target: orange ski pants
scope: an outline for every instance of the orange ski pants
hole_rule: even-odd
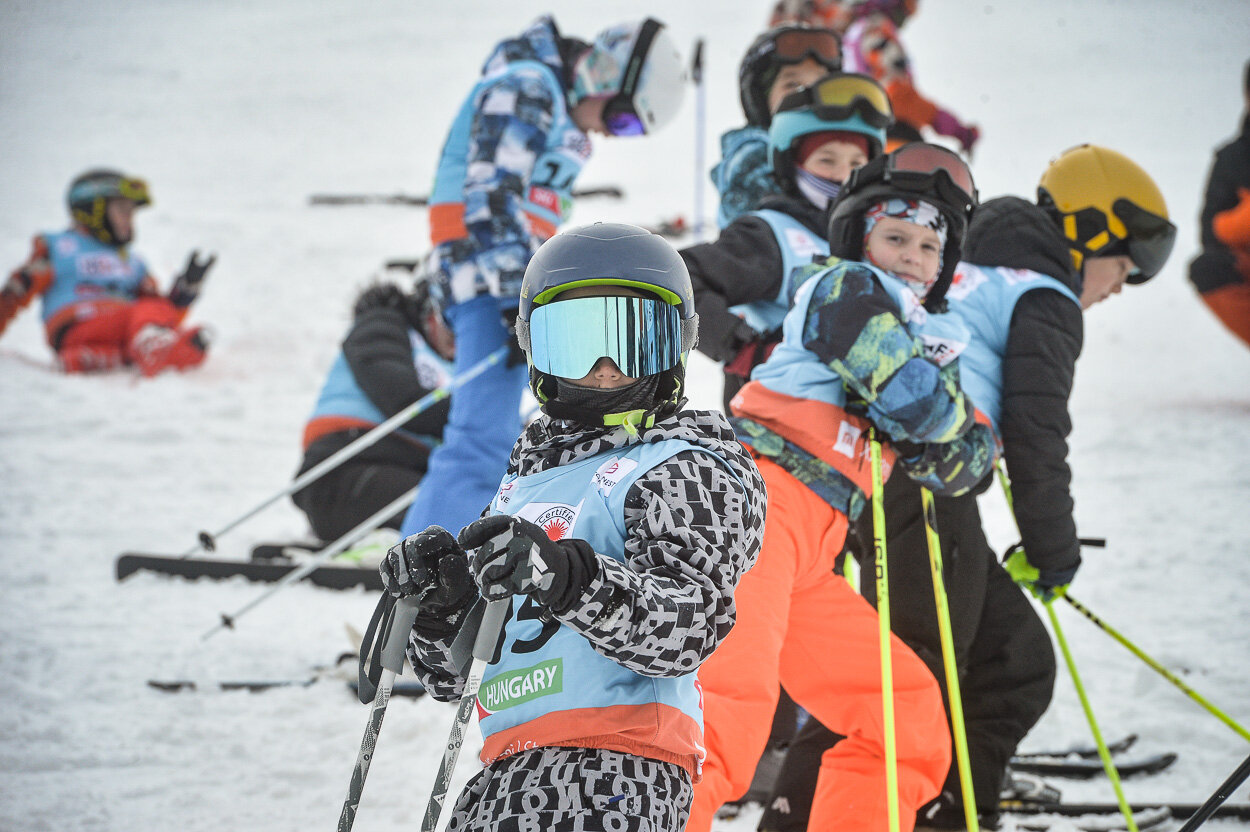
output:
[[[709,832],[717,808],[747,791],[768,736],[781,685],[802,707],[832,730],[847,737],[824,753],[809,829],[884,832],[888,827],[879,623],[876,611],[833,571],[835,558],[843,550],[848,520],[774,462],[756,458],[769,493],[763,548],[756,564],[742,579],[735,592],[736,626],[698,672],[704,695],[704,727],[707,752],[702,781],[696,785],[688,832]],[[900,639],[891,637],[901,831],[912,830],[916,809],[939,794],[950,764],[950,735],[937,681],[919,658]]]

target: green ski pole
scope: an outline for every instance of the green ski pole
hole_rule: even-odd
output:
[[[883,697],[883,718],[886,771],[888,827],[890,832],[900,832],[896,738],[894,714],[890,617],[883,495],[882,449],[875,430],[870,428],[869,436],[872,473],[872,500],[875,564]]]
[[[1124,794],[1118,773],[1106,744],[1098,727],[1097,722],[1053,606],[1054,597],[1043,601],[1054,633],[1058,642],[1095,742],[1105,771],[1112,784],[1121,812],[1125,819],[1129,832],[1138,832],[1138,828]],[[995,465],[1006,500],[1014,518],[1014,502],[1009,480],[1000,461]]]
[[[979,832],[979,821],[971,775],[966,731],[948,600],[944,585],[941,544],[938,532],[934,496],[928,488],[922,488],[921,495],[943,659],[966,825],[968,832]]]
[[[1106,622],[1068,594],[1062,597],[1079,612],[1098,627],[1136,656],[1239,735],[1246,740],[1250,740],[1250,733],[1243,727],[1224,712],[1206,699],[1117,631]]]

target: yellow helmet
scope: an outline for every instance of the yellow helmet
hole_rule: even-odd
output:
[[[1052,162],[1042,176],[1038,188],[1038,204],[1053,216],[1070,245],[1074,267],[1079,271],[1086,257],[1128,255],[1137,268],[1127,282],[1135,284],[1144,283],[1161,270],[1175,244],[1176,228],[1169,220],[1164,198],[1152,178],[1139,166],[1121,153],[1091,144],[1085,144],[1067,150]]]

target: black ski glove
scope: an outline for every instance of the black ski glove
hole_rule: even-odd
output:
[[[395,598],[420,595],[420,609],[413,626],[427,638],[437,639],[455,632],[464,611],[469,608],[477,594],[465,552],[447,530],[432,525],[424,531],[406,538],[391,548],[378,568],[385,588]]]
[[[554,613],[564,613],[573,606],[597,573],[597,556],[585,540],[551,540],[545,530],[530,521],[507,515],[493,515],[474,522],[460,531],[459,544],[470,551],[470,566],[483,596],[490,600],[497,600],[517,594],[529,595]]]
[[[467,561],[464,551],[447,530],[437,526],[431,526],[422,532],[409,536],[390,548],[378,568],[386,591],[396,598],[420,596],[422,608],[448,607],[458,601],[467,587],[458,584],[454,563],[458,561],[464,565],[463,574],[468,578]]]
[[[177,276],[169,292],[168,298],[175,307],[182,309],[189,307],[198,297],[204,280],[210,268],[215,264],[216,254],[211,254],[202,262],[198,260],[199,253],[197,249],[191,253],[182,273]]]

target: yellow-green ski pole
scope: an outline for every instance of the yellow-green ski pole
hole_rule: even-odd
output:
[[[928,488],[922,488],[921,495],[945,674],[966,825],[968,832],[979,832],[979,821],[970,768],[970,763],[957,664],[947,595],[944,586],[941,544],[938,532],[934,497]]]
[[[1096,744],[1105,771],[1112,784],[1121,812],[1125,819],[1129,832],[1138,832],[1132,811],[1124,795],[1118,773],[1110,753],[1098,727],[1096,720],[1054,609],[1052,600],[1044,602],[1055,635],[1059,644]]]
[[[1243,727],[1224,712],[1199,694],[1158,662],[1145,653],[1106,622],[1068,594],[1062,597],[1075,609],[1171,683],[1246,740],[1250,740],[1250,733]]]
[[[1049,600],[1044,600],[1043,605],[1047,611],[1052,628],[1060,647],[1097,747],[1105,771],[1112,785],[1122,814],[1125,818],[1129,832],[1139,832],[1132,812],[1124,795],[1117,769],[1099,729],[1096,720],[1053,606],[1054,597]],[[1000,459],[995,465],[1005,497],[1014,519],[1014,504],[1010,483]]]
[[[872,502],[877,605],[879,624],[883,702],[883,718],[886,772],[888,828],[890,832],[899,832],[898,780],[892,670],[891,635],[883,494],[882,450],[874,429],[870,429],[869,435],[872,472]]]

